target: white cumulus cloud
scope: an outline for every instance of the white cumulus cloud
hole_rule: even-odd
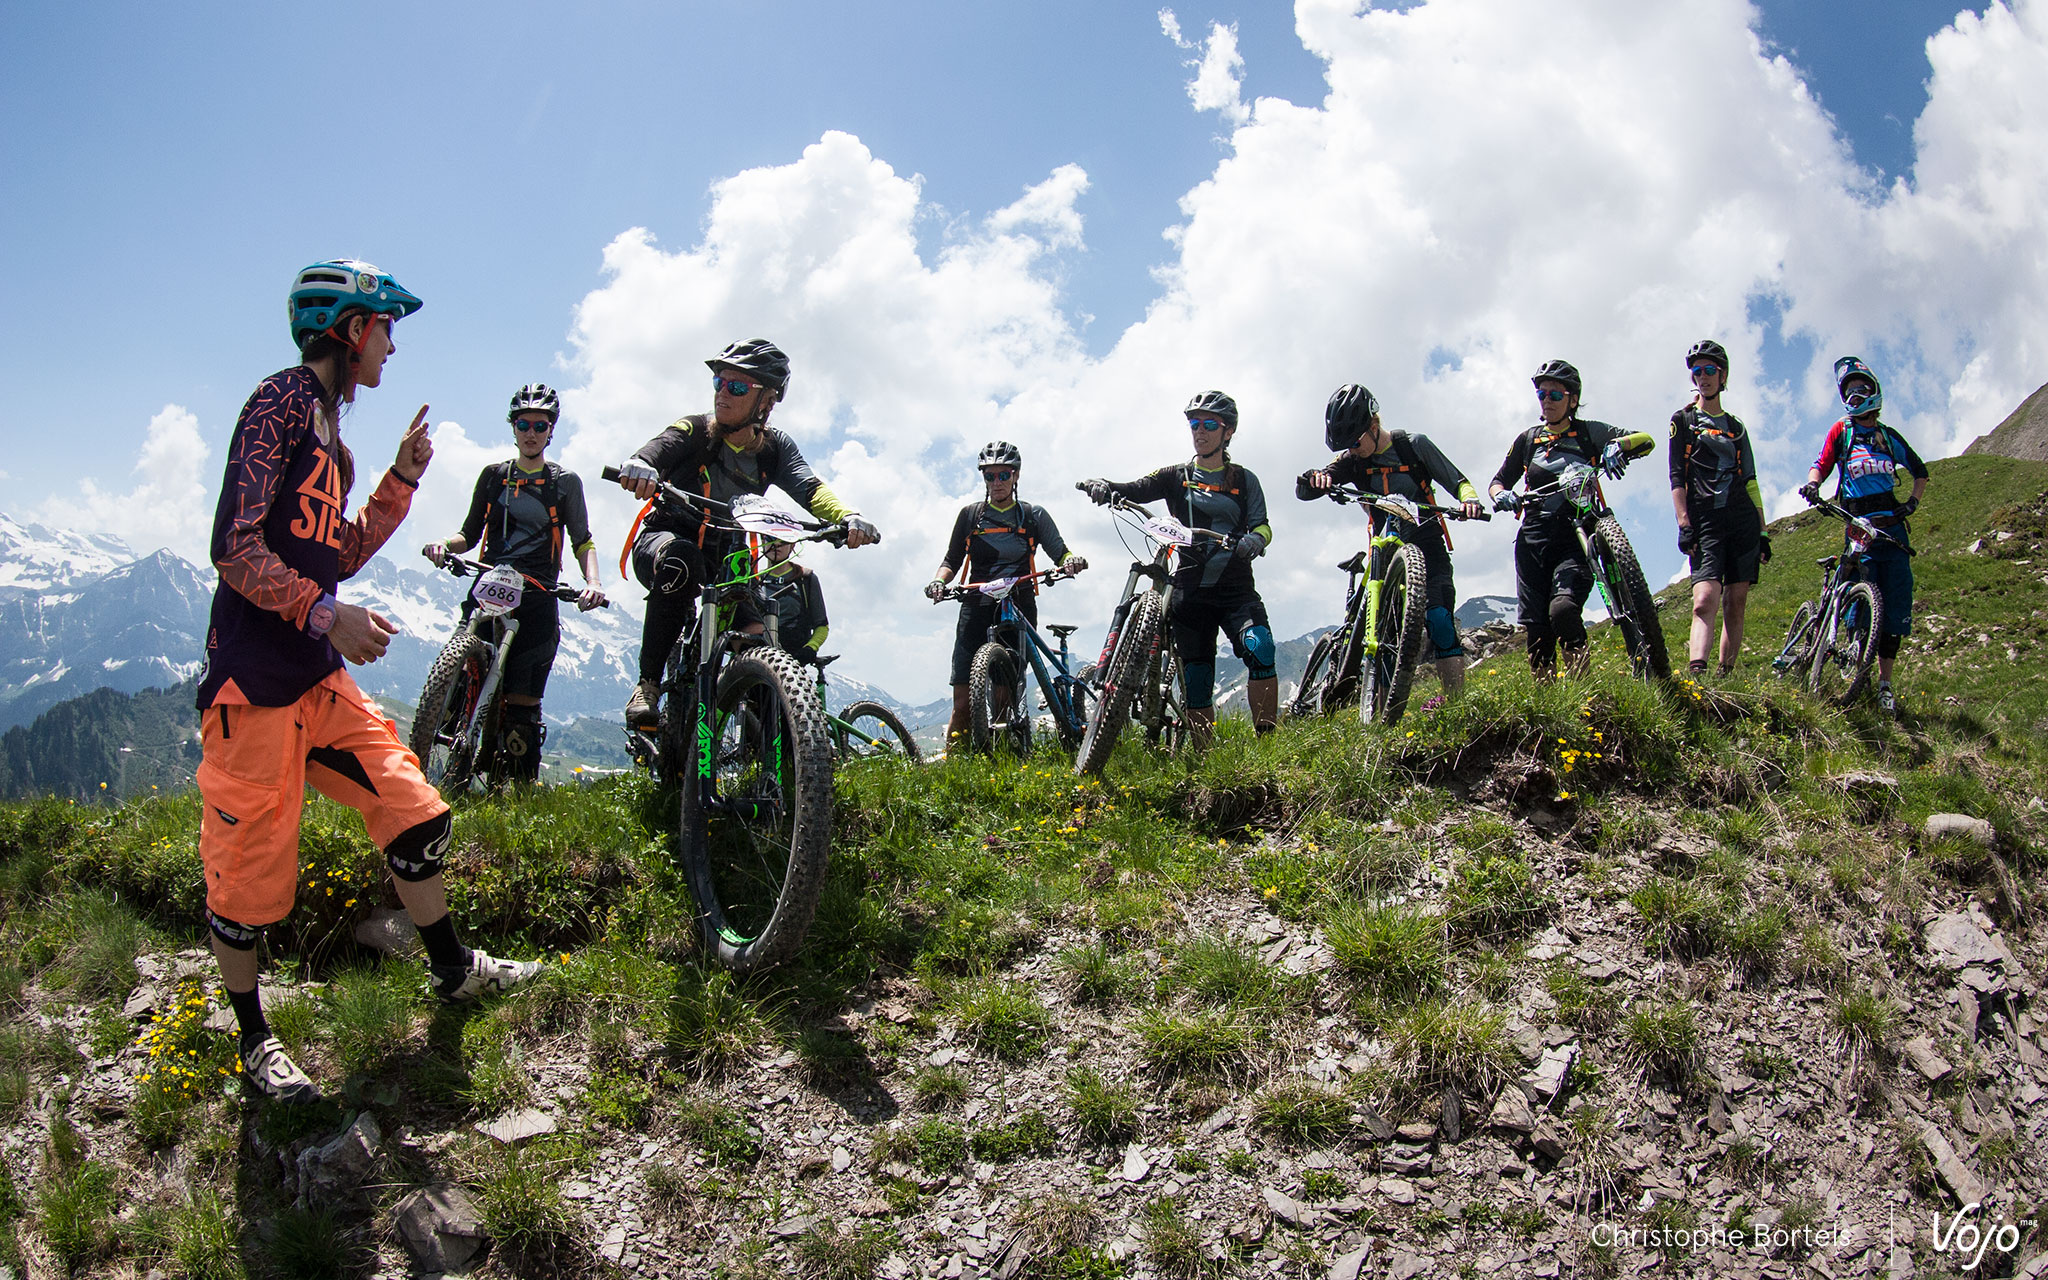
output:
[[[59,528],[115,535],[143,555],[166,548],[200,566],[209,564],[208,548],[215,505],[214,480],[206,468],[209,452],[195,415],[181,406],[167,403],[148,423],[141,448],[131,472],[135,484],[125,490],[111,489],[91,477],[81,479],[77,492],[46,500],[32,513],[35,521]]]
[[[592,480],[609,560],[631,510],[594,478],[676,416],[708,407],[703,358],[740,336],[775,337],[796,362],[790,398],[776,413],[823,475],[884,529],[879,549],[808,556],[824,574],[849,673],[920,699],[940,693],[954,615],[918,597],[959,504],[975,496],[971,452],[992,437],[1023,447],[1025,496],[1049,505],[1072,542],[1104,570],[1048,594],[1046,619],[1101,625],[1124,560],[1105,519],[1070,489],[1081,476],[1129,478],[1187,454],[1179,406],[1206,386],[1232,392],[1244,411],[1233,455],[1263,478],[1278,535],[1259,577],[1281,637],[1333,619],[1341,581],[1330,566],[1361,540],[1357,514],[1292,498],[1292,476],[1323,461],[1321,408],[1334,386],[1356,380],[1374,389],[1389,426],[1430,433],[1482,488],[1533,411],[1528,375],[1545,358],[1569,358],[1585,372],[1588,415],[1659,435],[1688,392],[1681,356],[1694,339],[1718,337],[1736,361],[1731,406],[1753,426],[1771,493],[1795,486],[1834,407],[1826,366],[1852,347],[1878,363],[1896,423],[1934,455],[1988,427],[2040,379],[2048,268],[2037,210],[2048,187],[2048,36],[2039,2],[1964,16],[1930,43],[1929,105],[1917,124],[1918,165],[1909,179],[1882,189],[1861,169],[1792,66],[1763,47],[1747,0],[1702,0],[1689,6],[1472,0],[1361,12],[1354,0],[1299,0],[1295,30],[1327,69],[1321,103],[1245,102],[1235,31],[1213,25],[1189,95],[1232,123],[1225,158],[1184,197],[1152,306],[1099,360],[1084,355],[1059,287],[1066,256],[1082,248],[1087,175],[1075,166],[1024,176],[1020,199],[919,253],[920,186],[848,134],[828,133],[791,163],[739,173],[716,185],[696,242],[672,247],[635,228],[605,248],[606,281],[579,306],[563,458]],[[1671,566],[1669,500],[1661,453],[1612,488],[1658,578]],[[1456,531],[1460,594],[1512,590],[1506,521]],[[1768,333],[1750,318],[1767,302],[1783,309],[1786,332],[1815,344],[1810,366],[1791,380],[1760,380]],[[1162,10],[1161,31],[1187,48],[1176,18]]]

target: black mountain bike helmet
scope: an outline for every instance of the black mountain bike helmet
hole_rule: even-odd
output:
[[[1685,361],[1688,368],[1703,358],[1718,365],[1724,380],[1730,371],[1730,363],[1726,349],[1719,343],[1710,339],[1704,339],[1693,344],[1686,353]]]
[[[1378,413],[1377,401],[1369,390],[1357,384],[1346,384],[1335,391],[1327,403],[1325,417],[1325,443],[1333,452],[1345,452],[1355,447],[1368,429],[1372,420]]]
[[[1021,454],[1017,446],[1007,441],[994,441],[984,445],[977,458],[976,469],[1005,466],[1021,470]]]
[[[1544,381],[1555,381],[1564,385],[1569,392],[1575,396],[1582,396],[1582,381],[1578,370],[1568,362],[1554,359],[1543,364],[1532,377],[1532,384],[1539,384]]]
[[[770,340],[757,338],[729,344],[716,356],[705,362],[715,372],[723,367],[750,375],[774,392],[776,402],[784,396],[790,376],[790,361],[786,354]]]
[[[541,412],[547,415],[551,423],[558,421],[560,408],[559,398],[556,392],[546,385],[537,383],[523,385],[511,399],[508,414],[508,423],[514,420],[523,412]]]
[[[1226,426],[1234,429],[1238,424],[1238,410],[1234,399],[1223,392],[1211,390],[1200,393],[1191,399],[1184,409],[1184,415],[1189,417],[1204,416],[1213,416],[1222,421]]]

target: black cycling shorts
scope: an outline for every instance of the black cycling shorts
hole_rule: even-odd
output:
[[[552,594],[527,583],[518,607],[507,617],[518,622],[519,626],[506,659],[502,687],[506,696],[542,698],[558,650],[560,636],[559,603]],[[475,609],[474,600],[465,598],[461,616],[466,623]]]
[[[1760,579],[1762,526],[1753,506],[1745,505],[1737,515],[1732,508],[1702,513],[1692,519],[1694,542],[1690,558],[1692,583],[1753,584]]]
[[[1254,585],[1241,579],[1212,587],[1176,588],[1170,607],[1170,622],[1175,649],[1183,665],[1215,662],[1218,629],[1229,637],[1235,655],[1249,667],[1254,664],[1242,638],[1252,626],[1270,627],[1267,611]]]

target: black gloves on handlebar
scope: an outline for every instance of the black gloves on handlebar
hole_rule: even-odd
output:
[[[1267,547],[1267,538],[1256,532],[1248,532],[1240,537],[1233,548],[1233,553],[1238,559],[1248,561],[1262,555]]]
[[[1819,500],[1819,482],[1810,481],[1800,487],[1798,495],[1810,505],[1816,505]]]
[[[1513,513],[1519,511],[1523,501],[1520,496],[1512,491],[1504,490],[1493,497],[1493,509],[1497,512]]]
[[[941,601],[947,585],[943,579],[935,578],[925,585],[924,592],[925,596],[934,602]]]
[[[1097,505],[1106,505],[1113,496],[1111,483],[1106,480],[1097,478],[1085,480],[1078,483],[1078,487]]]

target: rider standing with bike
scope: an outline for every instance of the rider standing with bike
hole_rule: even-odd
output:
[[[768,416],[787,391],[791,362],[779,347],[763,338],[733,343],[706,362],[712,373],[714,412],[682,417],[644,445],[620,468],[619,484],[646,502],[664,482],[723,503],[741,495],[763,495],[771,485],[783,490],[819,519],[847,525],[846,546],[855,547],[879,540],[875,527],[850,508],[812,470],[789,435],[767,425]],[[670,651],[695,616],[698,591],[734,548],[733,535],[711,530],[695,507],[663,504],[644,514],[630,548],[633,574],[649,592],[642,636],[639,683],[625,708],[629,727],[654,726],[662,673]],[[737,603],[740,625],[757,634],[764,629],[755,601],[744,597]]]
[[[1725,678],[1732,672],[1742,644],[1748,593],[1772,555],[1752,443],[1741,421],[1722,407],[1720,399],[1728,380],[1729,358],[1723,345],[1704,339],[1690,347],[1685,357],[1694,388],[1693,402],[1672,414],[1669,442],[1669,479],[1678,528],[1678,549],[1690,559],[1693,610],[1689,648],[1689,675],[1696,681],[1705,675],[1717,611],[1722,616],[1717,676]]]
[[[442,868],[453,828],[449,809],[380,709],[361,692],[343,665],[377,660],[397,628],[370,610],[338,601],[337,584],[357,573],[399,526],[433,453],[423,405],[399,443],[395,459],[353,518],[345,510],[355,476],[354,456],[340,436],[340,419],[361,388],[375,388],[394,346],[392,326],[422,305],[388,274],[364,262],[330,259],[300,271],[288,296],[291,333],[302,363],[264,379],[245,405],[230,439],[210,550],[221,580],[214,595],[197,701],[202,720],[203,761],[196,775],[203,802],[200,838],[211,945],[239,1025],[243,1074],[257,1093],[277,1101],[310,1101],[320,1094],[270,1031],[259,1000],[257,944],[265,927],[287,917],[296,900],[300,817],[306,785],[362,813],[371,840],[383,849],[398,892],[427,950],[429,987],[445,1002],[464,1002],[523,983],[541,972],[538,963],[501,961],[462,945],[449,918]]]
[[[1911,626],[1914,577],[1911,565],[1908,519],[1918,507],[1928,485],[1929,470],[1905,439],[1879,419],[1883,392],[1873,372],[1856,356],[1836,360],[1833,372],[1847,413],[1830,427],[1819,455],[1799,493],[1810,503],[1818,497],[1821,483],[1838,468],[1837,502],[1851,514],[1862,517],[1897,541],[1873,540],[1863,552],[1883,605],[1882,631],[1878,643],[1878,704],[1889,715],[1897,710],[1891,675],[1896,655]],[[1903,467],[1913,478],[1910,496],[1901,501],[1896,492],[1897,472]]]
[[[560,412],[558,393],[543,384],[526,384],[512,397],[508,413],[517,452],[511,460],[487,465],[480,474],[459,533],[424,546],[421,551],[436,567],[482,541],[478,559],[485,565],[509,564],[546,589],[525,592],[510,617],[520,623],[504,667],[504,722],[497,749],[504,763],[503,775],[517,782],[537,779],[543,742],[542,697],[560,642],[559,603],[553,592],[560,574],[565,532],[587,586],[576,599],[579,610],[588,611],[607,603],[599,585],[598,558],[580,477],[544,457]],[[475,609],[475,599],[465,596],[461,617],[466,623]]]
[[[769,539],[764,543],[767,566],[762,573],[762,581],[776,614],[778,639],[781,647],[806,664],[815,664],[830,629],[821,583],[817,574],[793,558],[794,544],[783,539]]]
[[[985,498],[960,509],[944,556],[924,594],[935,603],[943,598],[945,588],[966,565],[968,582],[978,583],[1006,577],[1027,578],[1035,571],[1036,550],[1042,545],[1054,564],[1072,576],[1087,568],[1086,559],[1070,551],[1052,517],[1043,507],[1017,499],[1022,452],[1012,443],[995,440],[982,448],[976,462],[985,485]],[[948,749],[970,729],[970,678],[975,655],[989,637],[1001,604],[985,595],[962,596],[950,673],[953,701],[946,737]],[[1011,597],[1019,612],[1037,624],[1036,581],[1028,581]],[[1006,634],[1001,642],[1015,649],[1015,638]],[[1016,653],[1021,668],[1025,655]]]
[[[1572,507],[1560,488],[1564,469],[1574,461],[1600,467],[1611,479],[1620,477],[1628,460],[1655,449],[1650,433],[1626,433],[1606,423],[1578,418],[1583,380],[1574,366],[1560,359],[1546,362],[1532,378],[1539,404],[1540,421],[1517,436],[1488,491],[1496,510],[1522,514],[1515,550],[1519,619],[1527,634],[1529,664],[1538,679],[1554,679],[1559,646],[1574,674],[1584,673],[1587,663],[1587,636],[1581,611],[1593,585],[1593,575],[1574,527]],[[1512,490],[1527,477],[1532,495],[1526,500]]]
[[[1236,401],[1218,390],[1197,394],[1184,409],[1196,453],[1188,462],[1161,468],[1134,482],[1089,479],[1080,486],[1098,506],[1119,498],[1135,502],[1163,501],[1176,520],[1208,536],[1177,551],[1170,617],[1175,648],[1183,668],[1189,724],[1199,743],[1206,743],[1213,732],[1214,668],[1217,630],[1225,632],[1249,674],[1247,698],[1257,733],[1270,732],[1278,723],[1278,684],[1275,669],[1276,649],[1265,606],[1256,589],[1251,561],[1265,552],[1272,537],[1264,495],[1256,475],[1231,461],[1227,451],[1239,423]]]
[[[1325,443],[1340,455],[1325,467],[1302,473],[1296,480],[1296,498],[1306,501],[1322,497],[1336,485],[1352,485],[1434,507],[1433,483],[1455,493],[1465,519],[1478,519],[1483,513],[1476,488],[1425,435],[1383,429],[1376,399],[1364,386],[1348,384],[1335,391],[1326,405]],[[1445,521],[1439,516],[1425,520],[1406,536],[1422,550],[1428,574],[1427,608],[1423,619],[1436,654],[1436,669],[1447,697],[1462,693],[1466,664],[1454,614],[1456,595]],[[1376,536],[1388,519],[1374,512],[1369,522]]]

